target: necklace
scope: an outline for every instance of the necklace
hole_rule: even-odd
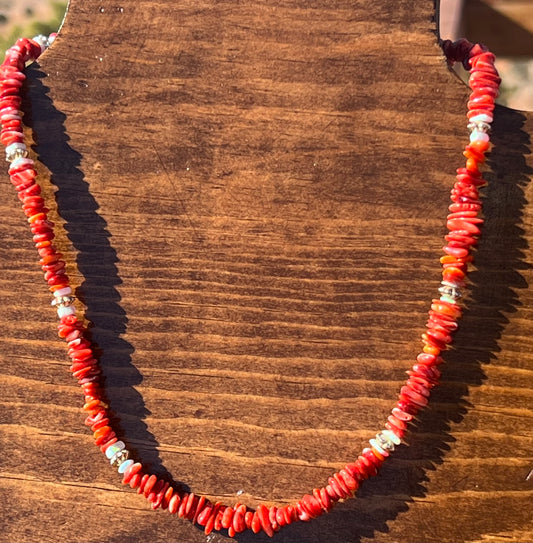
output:
[[[455,42],[445,41],[441,44],[449,63],[460,62],[470,71],[469,85],[472,89],[467,112],[470,140],[464,151],[466,165],[457,170],[457,180],[451,192],[444,256],[440,260],[443,269],[438,298],[432,300],[426,331],[422,336],[423,347],[412,368],[407,371],[408,377],[384,426],[355,460],[331,476],[324,487],[315,489],[293,504],[280,507],[260,504],[255,511],[240,503],[230,506],[212,502],[203,496],[178,490],[131,458],[129,452],[110,425],[111,412],[104,400],[100,369],[95,353],[95,348],[87,338],[87,327],[76,315],[75,300],[62,256],[53,244],[55,226],[47,217],[48,210],[37,183],[33,160],[29,158],[22,129],[21,90],[25,76],[23,72],[25,64],[36,60],[54,40],[55,35],[18,40],[8,51],[0,70],[0,120],[2,127],[0,139],[6,148],[10,179],[16,190],[31,229],[45,279],[53,296],[52,306],[56,308],[60,320],[58,334],[67,341],[71,372],[81,386],[85,401],[83,408],[88,415],[84,424],[90,427],[96,444],[122,476],[122,481],[147,499],[153,509],[161,508],[204,527],[205,534],[224,528],[231,537],[248,529],[256,533],[262,531],[271,536],[282,527],[296,521],[308,521],[330,510],[336,502],[352,497],[362,481],[376,474],[385,460],[401,442],[412,419],[428,404],[430,391],[439,382],[440,372],[438,367],[443,361],[441,354],[450,345],[461,314],[460,299],[473,249],[477,243],[482,222],[479,189],[485,182],[479,169],[489,148],[489,133],[500,80],[494,65],[494,55],[483,46],[472,44],[465,40]]]

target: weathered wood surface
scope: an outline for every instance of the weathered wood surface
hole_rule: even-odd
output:
[[[465,140],[465,88],[447,68],[436,43],[433,1],[305,0],[152,1],[73,0],[60,38],[30,73],[26,109],[47,192],[55,191],[61,234],[57,242],[67,258],[102,358],[108,396],[124,439],[139,459],[195,491],[229,503],[290,502],[318,485],[356,454],[381,426],[418,348],[429,302],[437,286],[448,195]],[[532,467],[533,380],[532,199],[530,143],[531,115],[499,108],[486,194],[486,222],[467,312],[444,370],[444,380],[408,441],[375,479],[364,483],[357,497],[312,523],[295,525],[275,536],[280,543],[533,541],[533,480],[525,481]],[[54,316],[16,196],[7,180],[0,187],[0,261],[1,543],[205,542],[203,532],[163,512],[151,512],[142,498],[123,488],[83,425],[79,390],[68,373],[64,346],[56,337]],[[228,541],[222,534],[209,541]]]

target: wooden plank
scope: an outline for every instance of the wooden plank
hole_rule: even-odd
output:
[[[464,113],[467,90],[447,68],[435,40],[433,2],[264,1],[182,2],[138,0],[134,3],[72,0],[62,35],[30,73],[25,108],[46,192],[55,194],[57,222],[63,226],[58,238],[100,350],[108,397],[125,442],[147,466],[215,500],[288,503],[326,481],[329,475],[355,456],[382,425],[419,346],[428,304],[436,289],[448,196],[465,138]],[[531,260],[533,229],[529,115],[499,108],[485,194],[486,220],[467,312],[444,370],[444,379],[415,430],[378,477],[365,483],[356,497],[318,520],[293,526],[275,537],[281,542],[387,542],[528,541],[533,540],[531,456],[533,382]],[[202,532],[164,512],[152,512],[137,494],[125,491],[84,428],[78,388],[68,375],[63,346],[54,335],[55,322],[15,194],[6,182],[0,188],[2,255],[0,259],[0,346],[2,542],[206,542]],[[222,534],[209,541],[230,540]]]

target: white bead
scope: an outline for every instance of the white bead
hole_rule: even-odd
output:
[[[470,140],[471,142],[478,141],[489,141],[489,136],[487,133],[478,131],[473,131],[470,136]]]
[[[21,150],[25,150],[28,148],[27,147],[24,143],[20,142],[15,142],[9,145],[5,148],[6,152],[10,152],[11,151],[21,149]]]
[[[22,119],[21,115],[15,114],[4,114],[0,116],[2,122],[13,120],[21,121]],[[15,142],[17,143],[11,144],[14,145],[24,145],[26,144]],[[7,148],[6,146],[6,151],[10,147],[9,145]]]
[[[376,449],[378,453],[384,456],[388,456],[388,452],[385,451],[378,443],[376,439],[371,439],[369,442],[372,447],[372,448]]]
[[[490,123],[493,121],[493,117],[491,115],[487,114],[480,114],[470,118],[469,121],[474,123],[481,122]]]
[[[110,459],[117,453],[124,449],[125,448],[125,444],[121,441],[117,441],[117,442],[113,444],[106,448],[105,453],[107,458]]]
[[[73,306],[66,306],[62,307],[58,307],[57,309],[57,313],[60,319],[61,318],[65,316],[74,315],[75,315],[76,311],[75,307]]]
[[[25,144],[21,142],[16,142],[11,144],[5,148],[6,155],[6,159],[8,162],[12,162],[19,158],[24,158],[28,156],[27,148]]]
[[[12,162],[10,168],[15,168],[21,166],[33,166],[35,162],[31,159],[23,157],[19,157]]]
[[[133,466],[134,461],[133,459],[129,459],[123,462],[122,462],[118,468],[118,473],[123,474],[132,464]]]
[[[402,440],[391,431],[387,429],[386,430],[382,430],[381,434],[385,436],[387,438],[395,444],[393,445],[400,445]]]
[[[73,292],[72,291],[71,287],[65,287],[54,292],[54,297],[59,298],[63,296],[67,296],[71,294]]]
[[[452,297],[446,295],[442,295],[440,298],[440,301],[446,302],[454,304],[456,303],[456,300]]]
[[[46,36],[42,35],[38,35],[34,37],[33,36],[33,41],[37,42],[40,45],[41,49],[41,53],[43,53],[47,48],[49,44],[48,39]]]

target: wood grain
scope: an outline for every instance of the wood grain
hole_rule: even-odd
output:
[[[447,201],[465,137],[464,113],[467,90],[448,69],[436,44],[433,2],[428,0],[387,2],[354,1],[155,1],[73,0],[58,41],[29,72],[25,118],[60,231],[58,238],[99,349],[115,423],[134,454],[158,473],[216,500],[288,503],[324,482],[332,472],[354,457],[383,423],[418,349],[429,301],[436,291]],[[486,222],[462,327],[446,360],[443,382],[406,442],[377,478],[364,484],[356,498],[310,524],[295,525],[276,536],[277,542],[525,542],[533,540],[531,457],[533,410],[533,293],[530,287],[533,228],[530,145],[531,115],[499,107],[485,193]],[[2,251],[0,261],[0,354],[2,543],[61,542],[205,542],[203,532],[163,512],[152,512],[138,495],[124,490],[84,428],[79,390],[68,374],[64,347],[55,336],[55,320],[14,191],[5,182],[0,189]],[[219,534],[208,541],[230,540]]]

